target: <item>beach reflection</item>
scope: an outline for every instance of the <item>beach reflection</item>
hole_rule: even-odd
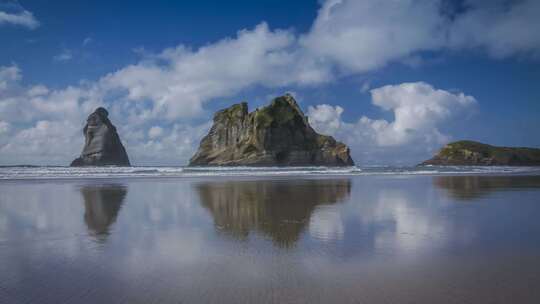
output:
[[[538,196],[540,192],[539,177],[451,176],[355,176],[348,178],[274,178],[250,180],[239,178],[150,179],[102,180],[0,182],[0,303],[116,303],[176,303],[458,303],[536,303],[539,297],[537,289],[531,287],[539,282],[540,229]],[[458,204],[464,199],[479,203]]]
[[[529,188],[532,189],[540,187],[540,176],[518,176],[443,176],[435,177],[433,180],[434,185],[441,189],[444,189],[445,191],[451,198],[459,200],[470,200],[482,197],[492,192],[497,191],[522,190]]]
[[[109,234],[109,230],[111,226],[115,221],[121,208],[127,193],[127,188],[120,185],[93,185],[89,186],[81,187],[80,191],[84,200],[84,206],[85,210],[84,215],[84,220],[91,235],[95,235],[98,240],[104,241]]]
[[[289,247],[294,245],[307,225],[314,210],[320,205],[328,205],[349,199],[351,188],[351,183],[349,179],[338,179],[334,180],[312,180],[294,181],[288,180],[258,181],[211,182],[199,183],[195,187],[203,207],[210,211],[217,229],[239,239],[246,239],[252,231],[257,231],[268,237],[277,245],[281,247]]]

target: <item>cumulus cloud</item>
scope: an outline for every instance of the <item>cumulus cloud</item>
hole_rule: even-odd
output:
[[[10,123],[3,121],[0,120],[0,149],[6,144],[9,142],[8,138],[9,132],[10,134],[11,127]]]
[[[469,8],[463,13],[458,15],[452,23],[448,31],[449,43],[450,47],[461,49],[474,48],[482,48],[495,58],[501,58],[517,54],[531,54],[536,57],[540,52],[540,36],[537,31],[540,26],[540,2],[536,0],[511,1],[497,0],[490,1],[478,0],[467,0],[464,5]]]
[[[75,125],[68,121],[56,121],[40,120],[28,128],[26,128],[14,134],[11,140],[0,148],[1,153],[21,162],[33,162],[38,154],[42,159],[46,159],[48,163],[65,164],[66,158],[79,154],[83,143],[82,138],[76,134],[80,132],[78,125]]]
[[[385,86],[370,90],[373,105],[393,113],[393,120],[374,119],[363,116],[354,123],[343,122],[341,116],[344,111],[340,106],[320,105],[308,108],[309,121],[315,129],[323,133],[333,135],[350,145],[356,154],[357,160],[372,161],[377,159],[381,161],[383,157],[380,152],[384,150],[389,158],[383,161],[400,162],[408,162],[416,160],[422,156],[427,156],[432,150],[449,141],[451,137],[444,134],[438,129],[442,124],[452,117],[476,103],[475,97],[459,93],[453,93],[436,88],[424,82],[416,82]]]
[[[153,139],[155,138],[159,138],[163,133],[163,128],[162,128],[158,126],[154,126],[149,129],[148,134],[149,138]]]
[[[491,1],[477,0],[466,0],[458,7],[459,3],[441,0],[431,1],[404,0],[400,1],[354,0],[326,0],[322,5],[310,31],[299,39],[305,53],[323,62],[334,64],[336,68],[344,73],[354,73],[370,71],[396,61],[409,65],[420,65],[422,60],[418,53],[446,49],[456,50],[480,48],[497,58],[520,54],[532,54],[536,57],[540,51],[540,36],[536,33],[540,25],[540,2],[535,0],[512,1],[498,0]]]
[[[183,164],[197,146],[201,134],[209,128],[207,122],[192,124],[191,118],[203,115],[203,104],[214,98],[230,96],[247,87],[257,85],[272,87],[321,81],[326,76],[309,72],[310,64],[298,65],[291,70],[290,66],[300,60],[295,52],[288,49],[295,43],[294,35],[287,31],[272,31],[263,23],[253,29],[239,31],[235,38],[228,38],[195,50],[182,46],[167,49],[157,54],[147,54],[140,62],[106,75],[97,81],[53,91],[43,85],[25,86],[21,84],[21,72],[17,66],[3,67],[0,70],[0,119],[16,127],[10,129],[12,138],[0,148],[3,160],[13,162],[49,162],[54,161],[39,152],[24,147],[23,140],[33,138],[30,134],[46,134],[45,130],[56,128],[60,122],[65,129],[78,130],[74,133],[67,132],[62,135],[51,130],[48,137],[49,146],[57,148],[58,156],[65,164],[78,153],[72,153],[80,148],[81,129],[87,115],[98,106],[104,106],[108,108],[135,163],[155,160],[168,161]],[[16,149],[34,153],[34,159],[18,153]],[[73,150],[64,149],[64,142],[77,147]],[[58,60],[69,59],[70,55],[61,54]]]
[[[211,122],[209,121],[197,125],[183,124],[175,124],[166,129],[158,127],[159,129],[155,127],[150,128],[147,139],[141,138],[134,140],[132,136],[140,136],[140,134],[133,134],[128,130],[126,134],[126,140],[129,140],[130,146],[130,152],[135,156],[138,161],[146,164],[153,165],[167,164],[180,165],[185,164],[194,153],[201,139],[211,126]]]
[[[25,86],[21,84],[22,76],[20,69],[16,66],[0,67],[0,119],[7,128],[2,132],[0,139],[0,153],[2,161],[8,163],[33,163],[37,162],[62,164],[79,153],[82,146],[82,138],[80,134],[85,117],[92,109],[101,104],[96,91],[90,88],[76,87],[70,87],[60,90],[50,90],[43,85]]]
[[[344,123],[341,119],[341,115],[345,109],[339,106],[333,106],[326,104],[320,104],[322,105],[310,106],[308,108],[308,115],[310,124],[318,131],[324,134],[335,134],[342,128]]]
[[[438,1],[383,1],[371,0],[365,1],[329,0],[324,2],[310,32],[301,38],[301,44],[311,55],[336,63],[340,69],[346,72],[365,72],[385,65],[389,62],[402,58],[415,51],[439,48],[443,45],[444,39],[439,30],[444,23],[438,12]]]
[[[109,92],[94,83],[88,86],[70,87],[60,90],[51,90],[42,85],[26,87],[21,84],[22,76],[18,66],[0,67],[0,152],[2,164],[25,163],[36,164],[66,164],[81,152],[83,144],[82,131],[87,115],[99,106],[109,107],[111,119],[116,126],[135,164],[183,164],[191,156],[203,135],[209,128],[209,122],[190,124],[175,123],[171,125],[157,126],[158,120],[140,118],[130,107],[130,101],[125,99],[115,99],[111,101],[108,96]]]
[[[363,124],[369,126],[376,134],[376,141],[379,146],[395,146],[410,142],[416,138],[421,138],[425,141],[438,143],[443,142],[447,139],[437,130],[437,125],[461,109],[475,103],[475,98],[461,93],[454,94],[444,90],[436,89],[424,82],[406,83],[398,85],[390,85],[370,90],[373,104],[387,111],[393,111],[395,121],[389,122],[381,120],[371,120],[365,117],[360,120]]]
[[[14,83],[21,79],[20,70],[17,66],[13,65],[12,66],[8,66],[6,67],[0,66],[0,93],[7,91],[11,86]]]
[[[227,38],[194,51],[182,45],[175,48],[169,48],[158,54],[146,56],[142,62],[127,67],[117,72],[109,74],[101,80],[101,85],[106,88],[123,90],[127,92],[127,98],[133,101],[147,101],[153,103],[148,115],[165,117],[169,119],[193,116],[201,113],[203,104],[213,98],[230,96],[249,86],[259,85],[267,87],[280,87],[293,84],[311,84],[326,81],[329,76],[326,72],[315,67],[313,62],[303,58],[294,50],[290,50],[296,43],[294,35],[290,32],[281,30],[271,31],[266,23],[261,23],[252,30],[239,31],[236,38]]]
[[[236,35],[195,49],[182,44],[156,53],[143,53],[140,61],[110,73],[96,80],[59,89],[52,89],[42,85],[22,85],[22,74],[17,66],[0,67],[0,120],[3,126],[0,144],[0,160],[11,163],[20,161],[25,140],[29,140],[35,134],[50,134],[48,145],[56,148],[59,162],[68,163],[74,156],[73,151],[80,149],[81,129],[88,114],[98,106],[107,106],[135,164],[164,157],[179,164],[186,162],[208,125],[203,118],[208,116],[207,107],[214,100],[232,97],[251,87],[265,87],[276,91],[323,84],[347,75],[371,71],[393,62],[421,64],[423,51],[481,49],[496,58],[525,54],[537,55],[540,49],[540,36],[534,32],[539,26],[540,7],[538,1],[525,0],[513,2],[498,0],[494,1],[466,0],[461,8],[449,0],[423,1],[328,0],[323,2],[310,31],[298,34],[291,30],[270,29],[264,22],[251,29],[240,30]],[[340,119],[344,110],[341,106],[321,105],[307,109],[316,129],[336,136],[353,146],[353,151],[360,151],[362,159],[389,149],[427,149],[449,139],[449,135],[440,131],[440,124],[455,115],[457,109],[466,108],[475,103],[473,97],[436,89],[425,83],[408,83],[372,89],[366,82],[361,90],[371,93],[373,105],[394,115],[393,120],[362,117],[352,124]],[[15,13],[34,22],[16,23],[31,28],[39,25],[30,12]],[[30,158],[33,163],[49,163],[50,159],[37,152]],[[0,7],[0,24],[14,19]],[[57,61],[68,60],[73,56],[69,52],[58,55]],[[73,134],[55,132],[61,128],[76,130]],[[65,149],[64,144],[77,147]]]
[[[18,13],[8,13],[0,10],[0,25],[7,24],[21,26],[25,27],[29,29],[34,29],[38,27],[40,22],[36,19],[31,12],[25,10]]]

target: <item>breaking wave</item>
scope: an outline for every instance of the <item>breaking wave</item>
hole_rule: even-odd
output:
[[[540,174],[540,167],[487,167],[453,166],[444,167],[434,166],[410,167],[382,166],[358,167],[74,167],[48,166],[44,167],[34,166],[7,166],[0,168],[0,179],[6,180],[25,179],[38,179],[117,178],[156,177],[193,177],[216,176],[320,176],[377,175],[426,175],[449,174]]]

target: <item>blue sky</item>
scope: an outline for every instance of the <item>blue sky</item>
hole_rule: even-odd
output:
[[[540,147],[540,90],[540,36],[535,32],[540,26],[540,1],[431,0],[423,1],[328,0],[324,1],[154,1],[150,4],[142,1],[0,1],[0,145],[0,164],[67,164],[81,152],[83,141],[81,130],[87,116],[97,106],[107,107],[134,164],[185,164],[208,129],[214,111],[245,99],[252,108],[264,105],[273,97],[288,92],[293,93],[317,130],[334,136],[351,147],[353,157],[358,164],[414,164],[428,157],[442,145],[452,140],[471,139],[498,145]]]

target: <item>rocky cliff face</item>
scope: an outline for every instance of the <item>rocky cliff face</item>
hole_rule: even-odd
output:
[[[130,166],[129,159],[124,147],[121,142],[115,127],[108,118],[108,113],[105,109],[100,107],[88,116],[87,123],[82,131],[85,137],[85,144],[81,156],[75,159],[70,166],[104,166],[109,165],[126,166]]]
[[[521,148],[499,147],[493,146],[472,141],[459,141],[448,144],[444,147],[432,158],[422,163],[421,165],[477,165],[522,166],[540,166],[540,149],[530,148]]]
[[[217,112],[214,117],[214,122],[208,134],[202,139],[199,149],[190,161],[190,166],[207,165],[225,165],[232,166],[236,165],[261,166],[302,166],[309,165],[332,166],[350,166],[354,165],[349,149],[345,144],[338,142],[332,137],[318,134],[310,126],[307,119],[291,95],[286,95],[274,99],[269,105],[249,113],[247,103],[236,104],[226,109]]]

